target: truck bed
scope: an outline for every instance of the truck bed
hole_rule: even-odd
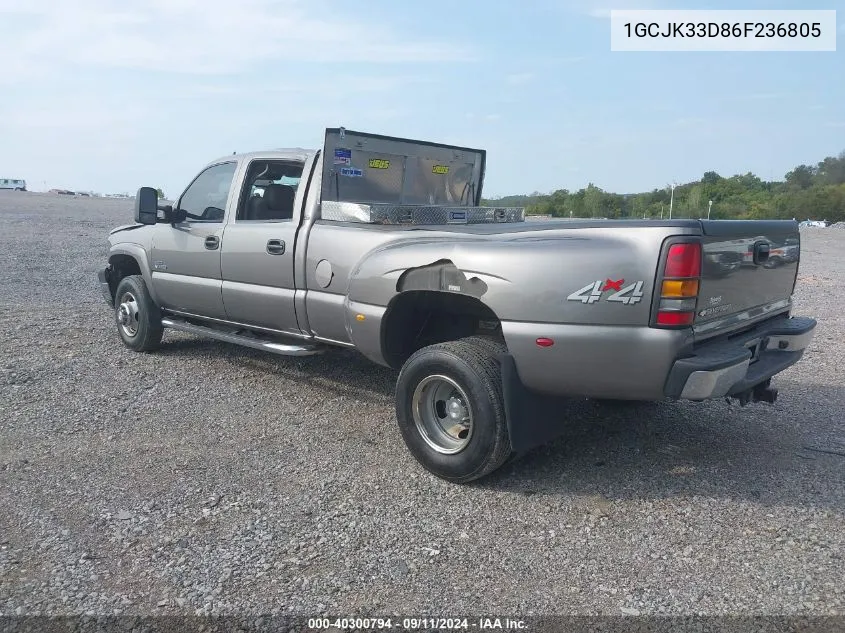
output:
[[[691,325],[697,342],[750,325],[762,318],[789,312],[797,271],[800,247],[798,225],[792,221],[746,221],[677,219],[669,220],[582,220],[550,219],[541,221],[468,224],[409,225],[353,223],[358,231],[384,232],[399,235],[409,232],[424,232],[439,239],[515,241],[541,240],[554,250],[557,264],[541,253],[546,248],[525,246],[524,253],[512,266],[525,266],[527,256],[538,269],[550,270],[565,267],[567,271],[560,280],[576,288],[611,271],[619,270],[621,276],[644,280],[647,292],[658,271],[661,244],[668,236],[679,235],[702,239],[702,259],[694,321]],[[757,244],[764,244],[768,252],[779,254],[771,260],[755,263],[753,250]],[[581,322],[582,314],[571,314],[574,307],[567,305],[559,310],[560,317],[571,323]],[[581,230],[585,241],[578,245],[570,241],[551,246],[550,241],[570,239]],[[615,311],[611,320],[621,325],[620,318],[637,314],[633,309],[622,313]],[[627,274],[621,275],[618,261],[638,262],[636,266],[629,264]],[[606,314],[589,308],[589,321],[603,318]],[[574,268],[575,260],[580,261],[581,275]],[[643,232],[642,239],[629,233]],[[325,222],[334,225],[347,223]]]

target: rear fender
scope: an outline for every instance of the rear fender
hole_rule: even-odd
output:
[[[633,227],[626,229],[566,229],[539,234],[461,235],[454,239],[415,237],[384,245],[365,255],[351,272],[348,293],[351,301],[386,307],[406,282],[415,289],[469,294],[488,306],[501,321],[620,326],[647,326],[650,320],[651,302],[661,242],[673,231],[666,227]]]
[[[490,307],[487,297],[492,287],[501,287],[511,284],[509,279],[478,270],[483,267],[477,262],[476,247],[495,247],[496,243],[488,242],[478,244],[440,239],[424,241],[417,237],[413,241],[405,240],[375,249],[363,257],[352,271],[346,301],[346,325],[349,338],[364,355],[381,364],[386,364],[383,347],[384,323],[394,301],[402,292],[425,291],[441,292],[447,295],[461,295],[480,301]]]

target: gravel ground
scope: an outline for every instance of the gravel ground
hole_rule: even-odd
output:
[[[622,406],[577,400],[566,407],[566,435],[473,486],[452,486],[425,473],[407,453],[394,422],[392,394],[395,375],[345,350],[317,358],[286,359],[168,331],[160,353],[135,355],[122,345],[95,282],[95,270],[104,263],[106,230],[131,220],[131,201],[0,193],[0,614],[204,613],[400,614],[845,614],[845,388],[842,371],[845,295],[845,233],[820,229],[804,230],[797,312],[819,318],[820,330],[804,361],[775,380],[782,397],[775,405],[666,403]]]

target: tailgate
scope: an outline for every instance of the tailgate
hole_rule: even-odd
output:
[[[340,128],[331,128],[326,130],[323,154],[321,201],[412,205],[480,206],[486,156],[484,150],[357,132]]]
[[[694,325],[696,338],[702,338],[736,329],[766,316],[783,312],[789,308],[797,273],[800,249],[800,236],[797,221],[701,221],[703,232],[703,257],[698,305]]]

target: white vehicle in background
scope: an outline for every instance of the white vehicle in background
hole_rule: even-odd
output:
[[[0,178],[0,189],[6,189],[20,191],[26,191],[26,184],[25,180],[19,179],[6,179]]]
[[[808,219],[808,220],[801,222],[799,225],[800,228],[812,227],[815,228],[827,228],[829,222],[822,220],[824,221],[813,221]]]

